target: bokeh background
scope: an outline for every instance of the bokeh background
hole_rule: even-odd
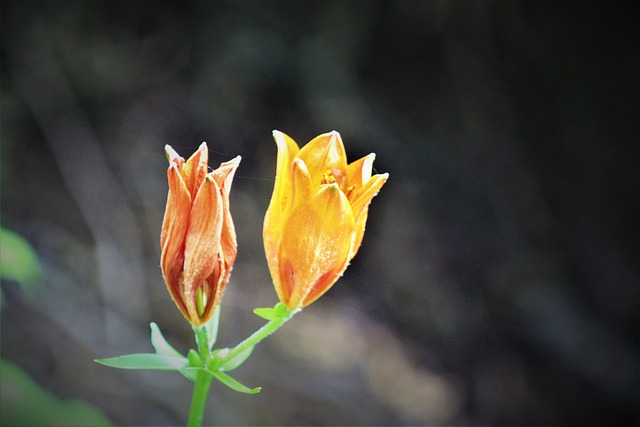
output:
[[[22,235],[35,247],[45,279],[31,292],[10,281],[2,281],[1,357],[23,369],[40,387],[65,401],[81,400],[97,407],[116,425],[181,425],[186,419],[192,384],[176,373],[120,371],[95,364],[94,358],[149,351],[149,322],[157,321],[170,342],[183,352],[194,346],[192,332],[170,299],[159,269],[159,233],[166,197],[166,143],[187,157],[204,140],[211,150],[210,167],[242,154],[231,201],[239,238],[239,254],[223,303],[219,346],[232,346],[263,324],[250,310],[276,303],[261,245],[261,223],[272,192],[276,149],[270,131],[284,130],[301,144],[333,128],[342,133],[350,161],[375,151],[375,171],[390,173],[389,181],[373,201],[363,246],[341,281],[328,293],[261,345],[235,375],[247,385],[264,387],[258,396],[239,395],[218,383],[212,385],[205,423],[226,425],[633,425],[639,420],[638,240],[639,54],[637,7],[622,2],[412,1],[356,2],[34,2],[1,2],[1,168],[2,226]]]

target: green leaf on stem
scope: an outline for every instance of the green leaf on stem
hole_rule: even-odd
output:
[[[158,355],[172,357],[178,357],[183,358],[182,354],[178,352],[175,348],[168,343],[164,337],[159,327],[155,322],[150,322],[151,332],[151,342]],[[179,369],[180,373],[188,379],[195,382],[196,376],[195,370],[191,369]]]
[[[168,356],[183,357],[178,351],[167,342],[160,330],[158,326],[155,322],[150,322],[151,334],[151,343],[155,350],[158,355]]]
[[[264,319],[270,321],[274,320],[278,320],[290,317],[292,313],[287,307],[286,305],[279,301],[273,308],[268,307],[266,308],[257,308],[253,310],[255,314]]]
[[[256,315],[268,321],[270,321],[275,320],[279,318],[275,312],[274,308],[271,308],[267,307],[265,308],[255,308],[253,311]]]
[[[255,394],[260,392],[261,387],[257,387],[252,389],[242,384],[230,376],[220,371],[209,371],[216,379],[235,391],[246,394]]]
[[[139,354],[131,354],[109,358],[97,359],[95,361],[106,366],[123,369],[138,369],[161,370],[180,370],[185,368],[189,368],[188,360],[184,357],[170,356],[148,353],[143,353]]]
[[[223,355],[225,354],[224,350],[230,350],[228,349],[224,349],[218,354],[222,356],[222,363],[220,364],[218,369],[222,371],[228,372],[233,370],[240,366],[252,353],[254,346],[251,346],[239,353],[226,360]]]

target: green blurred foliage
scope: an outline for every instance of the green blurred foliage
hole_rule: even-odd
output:
[[[110,422],[97,408],[83,401],[62,401],[38,385],[33,379],[17,366],[7,361],[0,359],[0,425],[16,427],[27,426],[112,426]],[[17,282],[25,291],[33,291],[42,281],[42,271],[38,257],[31,245],[21,236],[4,228],[0,228],[0,278]],[[4,304],[4,299],[0,288],[0,303]]]
[[[108,426],[112,425],[100,410],[85,402],[77,400],[71,401],[63,401],[43,389],[18,367],[9,362],[0,360],[0,425],[16,427],[25,426]]]
[[[21,285],[24,290],[30,290],[40,284],[42,279],[42,274],[40,264],[34,250],[31,246],[23,237],[4,228],[0,228],[0,277],[17,282]],[[0,288],[0,308],[3,303],[2,291]]]

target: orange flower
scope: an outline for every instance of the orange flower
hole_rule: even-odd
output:
[[[164,280],[174,301],[186,319],[194,326],[200,326],[209,320],[220,302],[237,253],[237,244],[235,230],[229,208],[229,194],[234,174],[241,160],[240,156],[226,163],[222,163],[218,169],[208,173],[208,152],[206,143],[202,143],[198,150],[186,161],[167,144],[165,150],[169,161],[168,176],[169,189],[161,236],[161,264]]]
[[[273,131],[278,150],[276,176],[272,198],[264,220],[263,236],[267,260],[278,297],[291,310],[296,310],[307,306],[325,293],[341,276],[356,253],[362,241],[370,202],[387,180],[389,174],[371,175],[375,154],[370,154],[348,165],[341,135],[335,131],[318,136],[301,149],[293,139],[281,132]]]

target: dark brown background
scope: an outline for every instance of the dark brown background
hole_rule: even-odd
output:
[[[261,395],[244,397],[214,383],[205,420],[219,425],[572,425],[635,424],[638,420],[638,99],[638,12],[629,2],[426,1],[422,2],[4,2],[1,7],[2,225],[25,236],[36,247],[46,278],[36,293],[24,293],[13,283],[3,282],[2,357],[21,366],[44,387],[64,399],[84,399],[102,408],[117,425],[178,425],[185,421],[192,385],[176,373],[118,371],[94,364],[93,358],[150,350],[148,323],[155,320],[181,352],[193,346],[193,335],[164,288],[159,267],[159,233],[166,195],[165,143],[187,156],[204,140],[212,151],[211,167],[242,154],[231,202],[239,237],[239,255],[222,307],[221,347],[233,345],[262,324],[251,309],[276,303],[261,245],[261,223],[273,186],[276,150],[270,130],[281,129],[303,144],[315,135],[335,129],[341,132],[351,161],[375,151],[377,172],[390,172],[389,181],[373,202],[363,246],[342,280],[327,294],[262,345],[235,375],[248,386],[264,386]]]

